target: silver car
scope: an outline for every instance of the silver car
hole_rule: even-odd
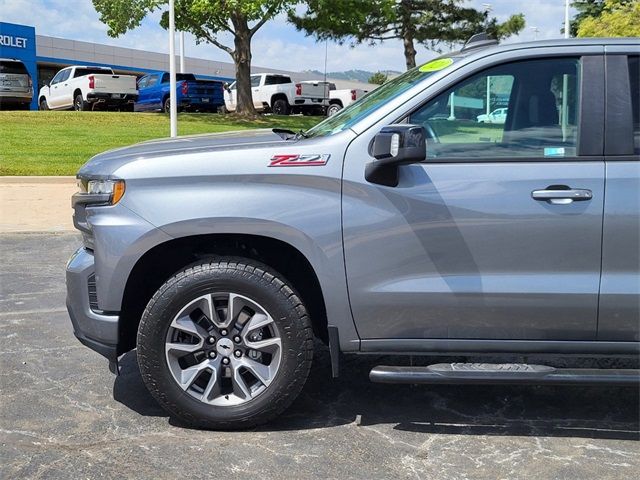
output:
[[[16,59],[0,58],[0,110],[13,109],[28,109],[31,103],[33,96],[33,89],[32,80],[23,62]]]
[[[74,197],[74,221],[85,242],[67,264],[67,305],[77,338],[109,359],[113,371],[118,372],[118,357],[135,348],[144,383],[162,406],[183,421],[211,428],[247,427],[272,419],[290,405],[304,385],[313,359],[314,336],[328,344],[334,375],[338,375],[341,355],[396,355],[401,358],[370,370],[371,381],[390,383],[506,383],[639,385],[639,370],[606,370],[622,357],[638,358],[640,347],[640,129],[638,106],[640,45],[631,39],[574,39],[499,46],[483,39],[396,77],[306,132],[257,130],[153,141],[99,154],[78,171],[80,190]],[[476,116],[487,109],[487,77],[508,105],[504,124],[477,124]],[[546,359],[550,356],[609,357],[598,369],[575,369],[568,358],[561,369]],[[415,366],[408,356],[456,355],[460,360]],[[488,354],[492,360],[476,363],[473,358]]]

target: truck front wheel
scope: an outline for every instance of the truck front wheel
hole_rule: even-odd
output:
[[[272,108],[273,113],[277,115],[288,115],[289,113],[289,106],[287,100],[281,98],[277,98],[273,103]]]
[[[306,308],[292,286],[278,273],[261,263],[241,257],[223,257],[216,260],[195,264],[171,277],[154,295],[143,313],[138,332],[137,343],[138,361],[144,383],[157,401],[171,414],[189,424],[201,427],[220,429],[249,427],[269,421],[287,408],[299,394],[309,373],[313,354],[313,340],[311,324]]]

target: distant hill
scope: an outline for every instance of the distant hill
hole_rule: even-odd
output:
[[[367,83],[369,79],[374,72],[359,70],[351,70],[339,72],[327,72],[327,77],[339,80],[354,81],[362,82]],[[391,70],[382,72],[386,74],[391,77],[398,76],[401,72]],[[321,76],[325,74],[321,71],[315,70],[307,70],[303,73],[310,73]]]

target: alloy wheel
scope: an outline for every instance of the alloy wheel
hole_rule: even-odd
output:
[[[231,292],[205,294],[191,301],[180,310],[171,323],[166,336],[165,347],[166,360],[173,378],[182,390],[203,403],[218,406],[231,406],[243,404],[255,398],[267,389],[277,375],[281,361],[282,351],[281,338],[274,320],[262,306],[247,297]]]

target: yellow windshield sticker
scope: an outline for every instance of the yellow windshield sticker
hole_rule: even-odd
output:
[[[419,72],[433,72],[441,70],[451,65],[454,61],[450,58],[442,58],[435,60],[431,61],[419,67]]]

